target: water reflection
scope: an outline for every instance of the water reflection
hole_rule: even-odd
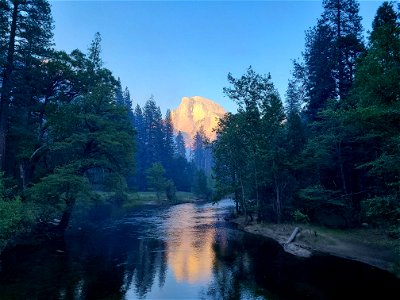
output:
[[[0,299],[66,299],[109,299],[116,300],[139,299],[349,299],[393,299],[392,294],[396,295],[400,281],[390,274],[359,263],[328,257],[315,257],[311,259],[299,259],[283,252],[280,246],[274,242],[249,235],[232,228],[223,221],[223,216],[231,203],[224,202],[218,206],[186,204],[164,209],[141,209],[121,220],[110,221],[89,229],[72,232],[66,238],[64,243],[56,243],[37,248],[15,250],[2,256],[2,268],[0,272]]]
[[[206,283],[211,279],[213,262],[215,257],[212,247],[214,240],[215,233],[214,224],[215,223],[214,210],[210,209],[205,209],[200,212],[196,212],[196,207],[192,205],[185,205],[184,207],[170,212],[170,218],[166,221],[167,247],[167,258],[168,264],[172,270],[177,282],[188,282],[192,284],[197,283]]]

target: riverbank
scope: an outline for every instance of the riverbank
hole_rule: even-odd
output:
[[[87,199],[78,199],[75,205],[67,230],[81,230],[87,228],[95,227],[100,222],[111,219],[120,218],[132,211],[146,207],[166,207],[186,203],[202,203],[206,200],[198,198],[194,193],[177,191],[175,197],[174,201],[169,201],[163,193],[158,200],[155,192],[128,192],[121,195],[115,195],[115,192],[107,192],[97,191],[95,200],[88,201]],[[38,247],[42,244],[63,239],[64,232],[56,229],[61,219],[61,214],[45,222],[33,222],[18,230],[13,233],[6,239],[2,240],[0,234],[0,255],[5,251],[21,246],[26,247]]]
[[[283,224],[259,223],[253,222],[246,225],[243,217],[239,217],[229,221],[238,225],[241,230],[273,239],[283,246],[285,251],[298,256],[305,257],[318,253],[327,254],[347,259],[358,261],[393,273],[400,277],[399,254],[394,250],[400,246],[400,241],[388,237],[386,233],[381,230],[369,228],[352,229],[344,230],[333,229],[307,224]],[[292,243],[285,245],[288,239],[296,227],[300,227],[300,231]]]
[[[175,197],[173,201],[168,200],[164,192],[161,194],[159,200],[155,192],[126,192],[124,195],[125,199],[122,200],[121,207],[128,210],[138,207],[144,206],[160,206],[173,205],[185,203],[190,203],[199,202],[205,200],[199,198],[192,193],[188,192],[177,191]],[[101,201],[106,202],[113,196],[113,192],[96,192]]]

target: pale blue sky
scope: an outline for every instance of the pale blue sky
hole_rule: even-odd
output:
[[[120,77],[123,86],[128,86],[135,104],[142,105],[152,94],[164,113],[167,108],[177,108],[182,97],[199,95],[212,99],[221,104],[229,111],[233,111],[237,108],[222,92],[223,87],[227,86],[227,75],[229,71],[236,77],[241,76],[250,64],[259,73],[265,74],[269,73],[283,100],[292,65],[291,60],[300,57],[304,47],[305,30],[314,25],[322,10],[322,1],[150,1],[56,1],[51,1],[55,27],[55,48],[69,52],[77,48],[85,51],[98,30],[102,36],[102,57],[106,67],[110,69],[116,77]],[[365,1],[360,1],[360,14],[363,18],[364,29],[369,30],[378,6],[384,1]]]

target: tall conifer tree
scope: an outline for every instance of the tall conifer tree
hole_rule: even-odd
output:
[[[9,111],[11,103],[15,107],[21,106],[26,109],[28,114],[33,111],[31,107],[40,96],[37,94],[40,88],[35,89],[35,85],[32,79],[38,77],[40,72],[40,65],[46,62],[52,42],[52,31],[53,27],[49,3],[45,0],[37,0],[33,1],[23,0],[8,1],[2,0],[0,4],[0,29],[1,33],[0,42],[0,57],[1,82],[0,129],[0,167],[4,170],[5,164],[10,113]],[[20,88],[15,92],[13,87]]]

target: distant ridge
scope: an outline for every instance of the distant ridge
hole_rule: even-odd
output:
[[[174,110],[171,113],[172,122],[176,131],[180,131],[184,134],[186,146],[191,148],[195,134],[196,134],[202,126],[206,135],[212,142],[216,137],[216,133],[212,130],[217,127],[219,119],[223,117],[226,113],[225,109],[217,103],[209,99],[199,96],[195,96],[191,97],[183,97],[179,106]]]

